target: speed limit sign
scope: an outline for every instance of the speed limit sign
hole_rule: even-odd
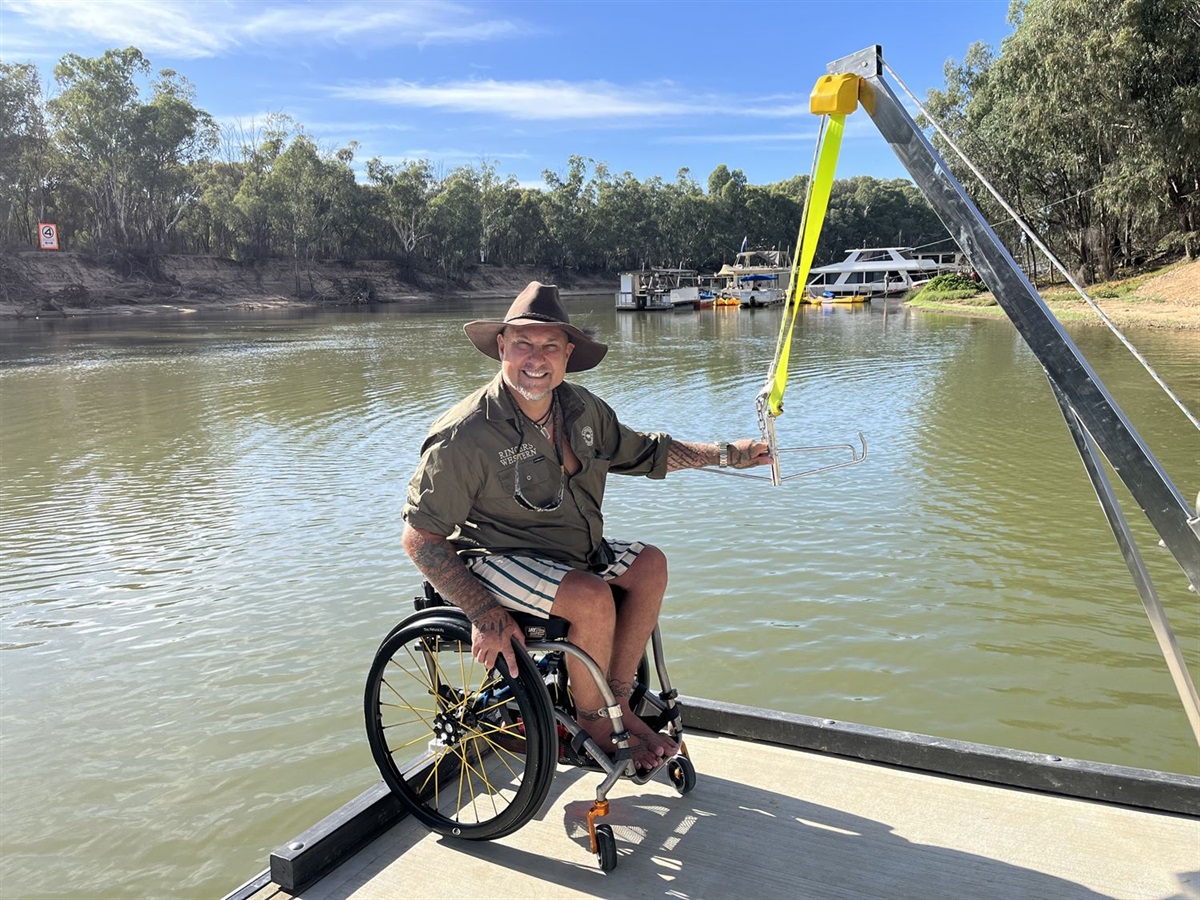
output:
[[[47,223],[39,223],[38,227],[39,231],[39,247],[43,250],[59,250],[57,224]]]

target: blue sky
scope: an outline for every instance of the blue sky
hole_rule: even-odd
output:
[[[442,174],[460,165],[491,162],[501,176],[514,175],[524,184],[541,184],[543,169],[563,173],[572,153],[604,162],[612,172],[672,180],[683,166],[703,185],[718,163],[743,170],[751,183],[765,184],[810,171],[817,119],[806,111],[809,93],[828,62],[879,42],[890,65],[919,97],[942,84],[945,61],[960,60],[975,40],[996,46],[1010,31],[1007,0],[796,0],[729,2],[643,0],[639,2],[363,0],[355,2],[291,2],[287,0],[0,0],[0,60],[38,64],[47,93],[53,94],[52,66],[65,52],[97,57],[107,48],[137,46],[157,69],[172,68],[194,83],[197,103],[224,124],[247,132],[271,113],[287,113],[330,151],[357,140],[356,167],[377,156],[389,163],[428,157]],[[905,172],[864,113],[850,118],[837,176],[903,177]]]

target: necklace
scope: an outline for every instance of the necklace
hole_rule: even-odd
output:
[[[520,405],[512,395],[511,390],[505,385],[507,391],[519,416],[537,427],[546,439],[550,440],[550,425],[558,406],[556,392],[551,394],[552,400],[549,409],[539,419],[534,419],[524,412]]]
[[[543,416],[535,420],[526,416],[532,423],[540,428],[545,432],[547,423],[550,421],[555,409],[556,402],[552,398],[552,402],[550,407]]]

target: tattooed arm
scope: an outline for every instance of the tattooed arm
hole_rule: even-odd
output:
[[[667,472],[719,465],[719,445],[715,443],[701,443],[673,440],[668,451]],[[749,439],[742,439],[728,444],[728,467],[742,469],[771,463],[767,444]]]
[[[523,635],[513,619],[481,582],[472,575],[445,537],[406,524],[402,539],[403,547],[421,573],[447,601],[461,608],[472,622],[472,656],[489,669],[502,654],[511,674],[517,675],[516,658],[510,642],[514,639],[524,645]]]

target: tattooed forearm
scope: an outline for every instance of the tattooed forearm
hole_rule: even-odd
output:
[[[673,440],[668,450],[668,472],[684,469],[719,465],[719,446],[715,443],[699,443]],[[767,453],[767,444],[747,439],[741,439],[727,444],[728,457],[726,463],[730,468],[743,469],[768,463],[770,459]]]
[[[701,443],[673,440],[668,450],[668,459],[667,472],[718,465],[718,449],[716,443]]]
[[[459,607],[480,630],[496,626],[496,621],[507,622],[507,616],[488,616],[504,609],[469,571],[446,538],[406,525],[403,537],[403,546],[417,568],[445,599]]]
[[[608,683],[614,697],[619,699],[631,697],[633,686],[632,681],[623,681],[617,678],[609,677]]]

